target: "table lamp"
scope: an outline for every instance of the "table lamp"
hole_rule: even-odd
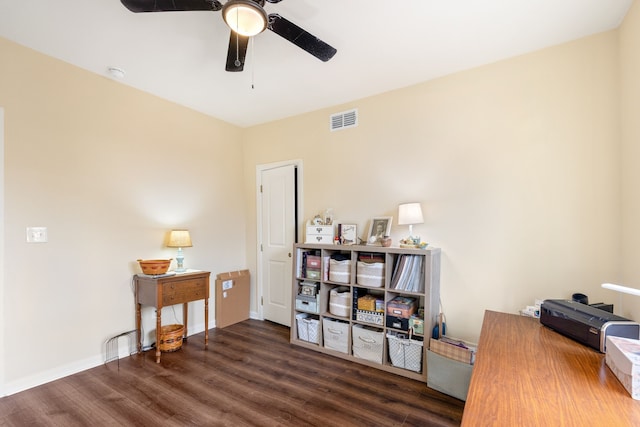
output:
[[[409,236],[407,240],[413,241],[419,243],[420,238],[417,236],[413,236],[412,226],[415,224],[420,224],[424,223],[423,216],[421,208],[421,204],[417,202],[410,203],[400,204],[398,210],[398,225],[409,225]]]
[[[183,265],[184,257],[182,249],[184,247],[192,247],[192,243],[189,232],[188,230],[171,230],[167,246],[173,248],[178,248],[176,257],[177,265],[176,272],[182,272],[186,271]]]

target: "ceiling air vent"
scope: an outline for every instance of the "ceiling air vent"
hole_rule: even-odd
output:
[[[357,109],[347,111],[343,112],[334,114],[330,116],[330,130],[334,131],[354,127],[358,125]]]

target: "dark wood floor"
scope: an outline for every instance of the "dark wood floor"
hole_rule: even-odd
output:
[[[149,426],[153,425],[174,426],[196,425],[213,426],[456,426],[460,424],[464,402],[429,389],[425,384],[358,364],[291,345],[288,341],[289,329],[269,322],[249,320],[226,328],[210,330],[209,350],[204,350],[204,334],[193,335],[178,352],[163,353],[161,364],[156,364],[153,351],[130,357],[89,370],[16,394],[0,399],[0,426]]]

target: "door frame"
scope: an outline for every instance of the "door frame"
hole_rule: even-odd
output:
[[[257,318],[264,321],[263,304],[262,304],[264,293],[264,272],[262,268],[263,258],[263,251],[261,250],[263,226],[262,219],[262,192],[259,190],[262,183],[262,173],[267,170],[293,165],[297,170],[296,177],[296,184],[295,188],[296,196],[296,213],[294,217],[296,231],[295,236],[294,243],[298,243],[302,232],[302,218],[304,218],[303,205],[303,163],[302,159],[292,159],[278,162],[256,165],[256,220],[257,224],[256,233],[256,285],[257,297],[256,301],[257,309]]]

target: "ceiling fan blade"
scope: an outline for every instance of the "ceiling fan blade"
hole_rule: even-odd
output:
[[[230,34],[229,45],[227,54],[226,71],[233,72],[238,72],[243,71],[248,44],[249,40],[249,36],[243,36],[231,31]]]
[[[222,8],[222,4],[217,0],[121,0],[121,3],[128,9],[133,12],[152,12],[175,11],[197,11],[201,10],[206,11],[217,11]]]
[[[277,14],[268,14],[269,19],[268,28],[272,31],[306,51],[317,58],[325,62],[331,59],[336,54],[337,50],[300,27]]]

